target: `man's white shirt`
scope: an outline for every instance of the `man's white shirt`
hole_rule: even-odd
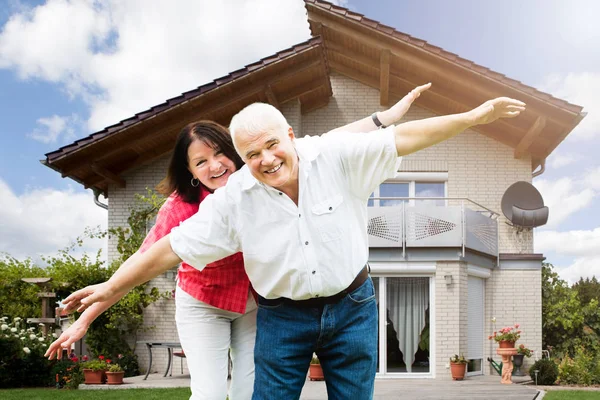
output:
[[[369,133],[354,133],[336,132],[318,136],[296,139],[295,144],[299,159],[299,195],[298,206],[285,194],[256,180],[245,166],[229,178],[227,185],[205,198],[196,214],[171,231],[170,241],[173,251],[185,262],[201,270],[205,265],[239,251],[243,252],[246,271],[255,290],[265,298],[285,297],[296,300],[335,295],[349,286],[368,260],[367,215],[367,202],[370,195],[381,182],[395,176],[401,160],[397,155],[393,127]]]

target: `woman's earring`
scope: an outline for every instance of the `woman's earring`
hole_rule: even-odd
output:
[[[194,187],[198,187],[200,183],[199,179],[193,178],[191,180],[191,186]]]

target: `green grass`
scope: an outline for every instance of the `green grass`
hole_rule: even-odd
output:
[[[600,391],[586,391],[554,390],[550,390],[546,392],[543,400],[600,400]]]
[[[50,399],[54,400],[58,399],[63,400],[125,400],[132,399],[155,400],[162,400],[164,399],[175,400],[179,399],[186,400],[191,396],[191,392],[189,388],[174,388],[172,389],[125,389],[103,390],[67,390],[63,389],[59,390],[53,389],[18,389],[0,390],[0,399],[5,400],[39,400]]]

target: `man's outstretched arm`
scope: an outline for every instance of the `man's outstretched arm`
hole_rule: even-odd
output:
[[[66,306],[67,311],[74,310],[83,311],[94,303],[108,301],[115,298],[116,296],[123,295],[136,286],[146,282],[180,263],[181,259],[172,251],[169,235],[162,238],[151,246],[146,252],[137,255],[133,261],[127,260],[127,268],[121,268],[115,272],[109,280],[103,283],[86,287],[75,292],[66,298],[63,302]]]
[[[398,125],[394,128],[396,147],[399,156],[404,156],[446,140],[473,126],[490,123],[501,118],[514,118],[525,110],[525,103],[505,97],[500,97],[486,102],[474,109],[464,113],[429,118],[415,121],[411,121]]]

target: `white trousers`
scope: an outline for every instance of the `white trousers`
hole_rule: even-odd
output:
[[[177,286],[175,298],[176,302],[176,322],[181,345],[186,355],[186,359],[191,378],[192,400],[223,400],[227,399],[228,356],[231,349],[232,368],[229,400],[250,400],[253,392],[254,378],[254,349],[256,330],[256,320],[257,306],[251,294],[249,296],[245,315],[219,309],[196,299]]]

